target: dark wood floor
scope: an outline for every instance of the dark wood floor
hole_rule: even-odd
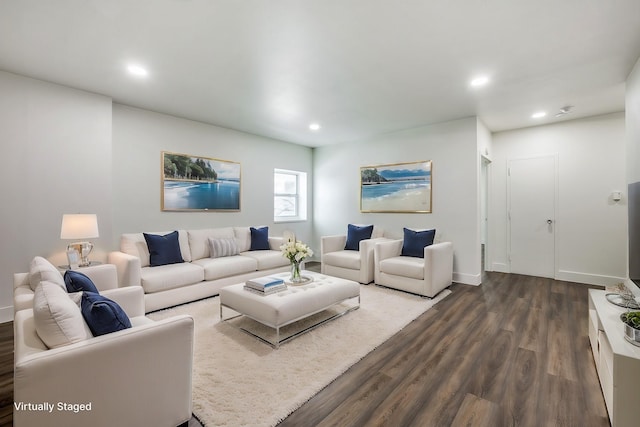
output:
[[[453,293],[363,359],[281,423],[278,427],[299,426],[559,426],[610,426],[588,342],[587,319],[587,286],[532,277],[489,272],[480,287],[456,284],[451,287]]]
[[[453,293],[367,356],[282,422],[279,426],[520,426],[609,426],[605,408],[589,346],[587,334],[587,286],[532,277],[488,272],[480,287],[456,284],[451,287]],[[12,374],[13,358],[13,327],[11,323],[0,324],[0,426],[11,425],[13,394]]]
[[[13,353],[13,322],[0,323],[0,426],[11,426],[13,413],[13,366],[14,362]]]

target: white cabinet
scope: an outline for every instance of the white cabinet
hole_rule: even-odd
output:
[[[636,427],[640,425],[640,348],[626,341],[624,337],[624,328],[619,315],[627,310],[609,303],[606,299],[606,292],[602,290],[589,289],[589,337],[596,367],[612,427]]]

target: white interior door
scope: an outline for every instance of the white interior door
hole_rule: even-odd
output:
[[[514,159],[509,162],[509,183],[510,255],[510,271],[514,273],[553,278],[555,271],[555,215],[556,159],[554,155],[524,159]]]

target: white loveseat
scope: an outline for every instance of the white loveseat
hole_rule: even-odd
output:
[[[160,321],[153,321],[145,317],[143,292],[140,287],[117,288],[115,266],[105,265],[98,269],[103,278],[109,276],[114,279],[112,283],[101,285],[100,294],[114,301],[124,310],[130,321],[132,327],[98,336],[92,336],[75,302],[58,283],[62,277],[51,277],[59,273],[52,265],[49,277],[40,279],[39,286],[55,290],[43,305],[43,292],[36,287],[35,297],[30,295],[31,307],[16,310],[14,320],[14,426],[19,427],[43,426],[60,427],[91,426],[136,426],[149,425],[170,427],[185,425],[191,417],[191,398],[194,322],[190,316],[178,316]],[[24,284],[32,278],[28,273],[21,273],[15,282]],[[51,345],[52,339],[69,341]],[[15,296],[28,295],[25,290]],[[87,333],[78,338],[78,331]],[[43,315],[47,317],[43,329]],[[57,328],[52,335],[51,328]]]
[[[180,263],[151,267],[150,262],[150,255],[143,233],[122,234],[119,251],[111,252],[108,257],[109,263],[117,265],[119,286],[139,286],[143,288],[145,297],[145,309],[147,313],[160,309],[216,295],[222,287],[243,282],[249,279],[289,270],[289,261],[283,257],[279,249],[283,242],[282,237],[268,237],[270,250],[251,250],[251,234],[250,227],[225,227],[220,228],[185,230],[178,230],[178,237],[181,255],[184,262]],[[209,245],[209,239],[235,239],[238,251],[235,255],[212,258]],[[154,232],[149,234],[165,235],[170,232]]]

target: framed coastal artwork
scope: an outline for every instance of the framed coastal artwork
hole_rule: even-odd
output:
[[[161,211],[240,211],[241,172],[240,163],[212,158],[163,151],[161,160],[162,174]]]
[[[372,166],[365,166],[360,168],[361,185],[360,210],[364,212],[411,213],[432,213],[432,161],[420,161],[420,162],[400,163]]]

